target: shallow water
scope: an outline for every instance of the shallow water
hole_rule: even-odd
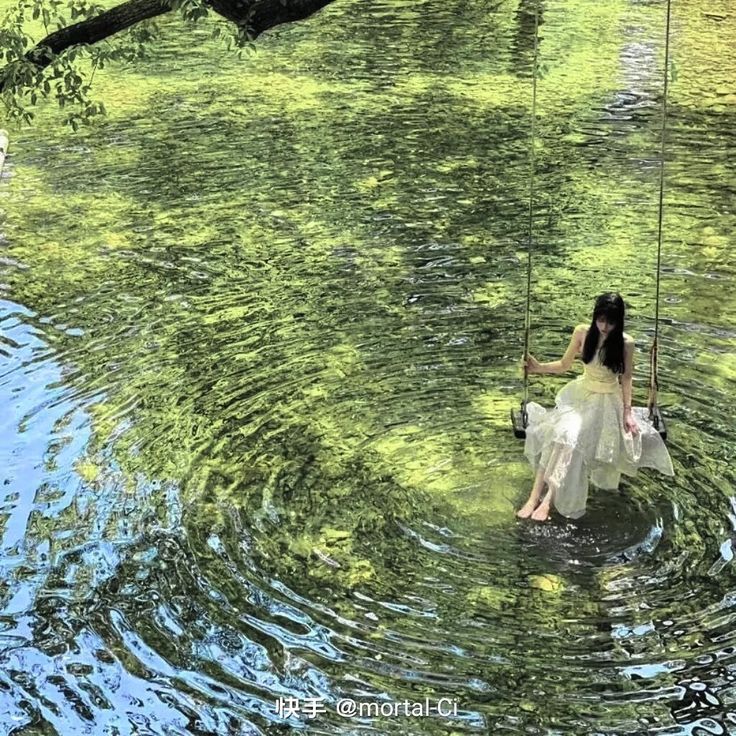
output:
[[[305,23],[275,30],[258,41],[256,54],[239,60],[209,38],[210,25],[192,29],[174,20],[162,23],[162,47],[146,61],[94,78],[110,116],[74,136],[49,107],[33,129],[11,130],[11,152],[1,184],[2,473],[0,581],[0,734],[276,734],[295,728],[317,733],[725,734],[736,728],[736,595],[732,567],[736,524],[734,487],[735,269],[728,234],[734,231],[734,12],[725,1],[673,3],[672,50],[677,76],[671,84],[660,317],[660,404],[667,420],[675,479],[644,471],[613,493],[597,493],[580,522],[518,523],[513,514],[532,479],[507,417],[521,397],[534,20],[532,3],[445,3],[336,3]],[[544,361],[559,358],[574,324],[587,320],[595,293],[620,289],[630,306],[627,328],[638,344],[635,404],[645,403],[654,315],[664,20],[664,3],[559,1],[544,4],[540,27],[531,350]],[[449,698],[457,702],[457,716],[343,718],[333,707],[345,697],[374,702]],[[323,698],[327,711],[314,719],[276,714],[277,698]],[[567,377],[531,377],[531,396],[549,405]]]

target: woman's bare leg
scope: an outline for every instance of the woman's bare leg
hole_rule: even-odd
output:
[[[554,489],[549,485],[547,493],[536,508],[531,515],[531,519],[538,521],[546,521],[549,516],[550,508],[554,495]]]
[[[529,498],[522,508],[517,511],[517,516],[520,518],[527,518],[531,516],[536,507],[542,492],[544,484],[543,476],[544,474],[544,468],[540,466],[536,476],[534,484],[531,492]]]

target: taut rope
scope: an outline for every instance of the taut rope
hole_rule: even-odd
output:
[[[525,317],[524,360],[528,359],[529,349],[532,260],[533,216],[534,183],[535,169],[535,153],[534,149],[535,135],[536,103],[538,44],[538,3],[535,3],[534,14],[535,21],[534,34],[533,78],[532,101],[531,140],[530,163],[530,181],[528,215],[528,252],[527,275],[527,293]],[[524,376],[522,411],[523,426],[527,427],[528,374],[525,369]]]
[[[654,336],[650,350],[650,375],[648,405],[650,419],[654,419],[658,387],[659,389],[657,370],[659,305],[660,299],[661,258],[662,242],[664,190],[665,151],[669,68],[669,52],[671,5],[671,0],[667,0],[667,9],[665,43],[663,108],[661,138],[659,207],[658,220],[658,235],[656,281],[655,316]]]

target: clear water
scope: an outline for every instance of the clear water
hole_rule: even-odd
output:
[[[534,19],[532,2],[337,2],[307,22],[264,34],[254,55],[239,60],[210,39],[211,21],[191,29],[173,18],[161,23],[161,45],[146,61],[97,73],[94,84],[110,116],[76,135],[60,125],[62,112],[44,108],[34,129],[13,130],[1,197],[0,734],[276,734],[299,728],[315,733],[725,734],[736,729],[734,418],[736,274],[730,240],[735,222],[736,13],[726,0],[673,2],[671,51],[677,69],[670,96],[660,320],[660,403],[668,423],[675,479],[644,472],[613,493],[597,493],[581,522],[519,523],[513,514],[533,480],[507,417],[521,397]],[[556,0],[543,4],[540,30],[531,350],[544,361],[560,358],[573,325],[588,319],[596,293],[619,289],[631,305],[627,327],[638,343],[635,404],[646,402],[648,348],[653,336],[665,7],[662,2]],[[333,706],[344,697],[376,702],[451,698],[459,704],[456,717],[341,717]],[[318,718],[278,716],[277,697],[323,698],[327,708]],[[531,396],[549,405],[568,376],[531,378]]]

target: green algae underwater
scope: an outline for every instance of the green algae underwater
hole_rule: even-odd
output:
[[[305,22],[272,30],[239,58],[212,37],[213,17],[196,24],[166,18],[146,58],[96,71],[93,92],[108,113],[75,133],[63,124],[67,111],[40,104],[33,127],[9,126],[12,148],[0,186],[2,471],[0,622],[1,734],[136,733],[177,734],[326,733],[727,734],[736,722],[733,541],[735,323],[734,266],[729,234],[734,231],[734,13],[725,2],[674,3],[666,191],[660,334],[660,404],[668,422],[675,479],[642,472],[614,493],[596,493],[581,522],[519,523],[513,513],[533,480],[507,417],[521,395],[531,108],[533,3],[335,3]],[[638,342],[635,404],[645,402],[654,311],[665,3],[558,0],[542,4],[536,129],[532,351],[547,361],[561,356],[573,325],[589,319],[594,294],[614,288],[631,304],[627,329]],[[457,717],[345,719],[333,709],[339,698],[380,701],[457,699]],[[286,696],[323,699],[328,709],[317,718],[278,716],[276,700]],[[567,377],[532,377],[532,395],[549,406]]]

